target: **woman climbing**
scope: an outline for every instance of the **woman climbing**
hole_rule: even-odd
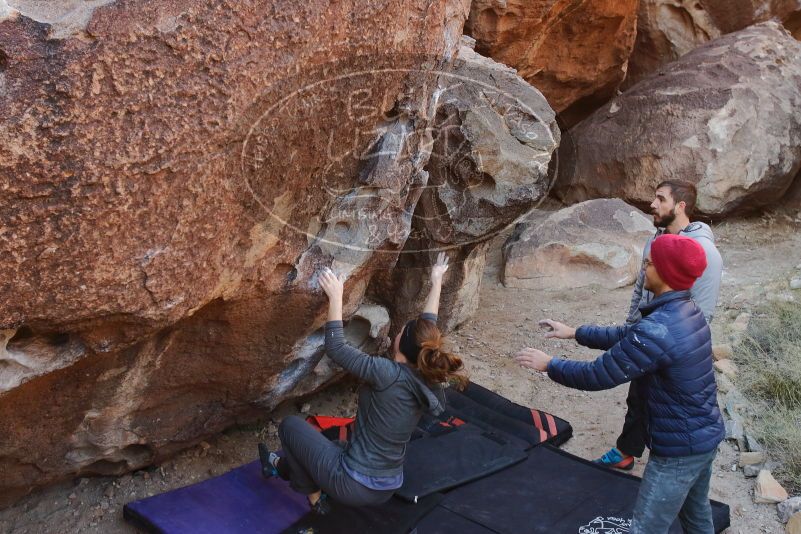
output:
[[[449,382],[463,388],[467,381],[460,358],[444,351],[442,335],[436,324],[443,275],[448,269],[447,255],[440,253],[431,273],[432,286],[422,314],[416,319],[409,321],[394,339],[391,359],[370,356],[345,343],[342,319],[343,281],[327,268],[320,274],[320,283],[329,300],[328,321],[325,326],[325,348],[327,356],[364,382],[359,391],[357,413],[353,433],[346,444],[331,442],[298,416],[286,417],[280,425],[278,432],[283,451],[280,455],[269,451],[264,444],[259,444],[259,454],[265,476],[277,475],[289,481],[293,489],[307,495],[312,511],[323,514],[330,508],[325,496],[348,506],[376,505],[387,501],[403,482],[403,465],[407,444],[424,411],[436,415],[444,410],[444,388]]]

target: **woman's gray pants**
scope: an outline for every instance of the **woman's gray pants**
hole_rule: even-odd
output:
[[[341,445],[329,440],[298,416],[289,416],[283,420],[279,427],[278,432],[282,447],[281,462],[286,461],[289,468],[290,485],[295,491],[308,495],[321,490],[337,502],[350,506],[363,506],[380,504],[390,499],[395,490],[373,490],[356,481],[344,470],[342,459],[344,452]]]

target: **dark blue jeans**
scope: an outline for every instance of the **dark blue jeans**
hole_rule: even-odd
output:
[[[630,534],[666,534],[677,515],[686,534],[714,534],[711,507],[708,494],[713,463],[717,450],[708,453],[681,457],[663,457],[651,454],[645,470],[635,506]]]

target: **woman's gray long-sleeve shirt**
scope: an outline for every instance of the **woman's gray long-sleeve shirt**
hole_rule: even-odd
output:
[[[399,476],[402,472],[407,444],[423,413],[428,412],[437,415],[444,410],[444,391],[442,386],[428,386],[416,369],[383,357],[371,356],[347,344],[345,340],[342,321],[329,321],[325,326],[325,349],[328,356],[350,373],[365,381],[359,392],[357,415],[352,436],[345,449],[344,460],[347,468],[367,476],[380,477]],[[436,315],[423,313],[420,318],[436,321]]]

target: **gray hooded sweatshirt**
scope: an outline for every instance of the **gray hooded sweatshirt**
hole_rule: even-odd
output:
[[[706,254],[707,266],[704,272],[691,288],[691,296],[705,317],[708,323],[712,322],[719,295],[723,265],[722,258],[714,243],[714,236],[711,229],[707,224],[700,222],[692,222],[677,234],[693,238],[701,244]],[[639,308],[653,299],[653,293],[644,288],[645,270],[641,269],[634,287],[630,308],[626,322],[630,324],[638,322],[641,318]],[[659,229],[655,235],[647,242],[643,254],[643,260],[647,257],[653,240],[664,233],[664,229]]]
[[[359,392],[357,413],[353,433],[345,449],[343,460],[348,468],[360,474],[373,477],[393,477],[402,474],[407,444],[423,413],[428,412],[438,416],[444,409],[445,401],[444,390],[441,385],[429,386],[415,368],[381,357],[368,355],[349,345],[345,341],[342,321],[328,321],[325,327],[325,349],[328,356],[347,371],[365,381]],[[436,322],[436,315],[424,313],[421,318]]]

